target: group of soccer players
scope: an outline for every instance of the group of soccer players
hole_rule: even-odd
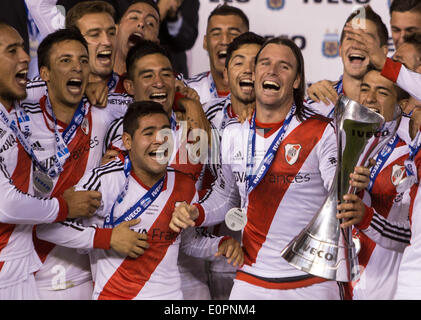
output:
[[[209,55],[210,70],[188,79],[174,73],[168,54],[158,43],[160,20],[159,8],[153,0],[135,0],[117,22],[114,7],[103,1],[80,2],[66,14],[66,26],[45,36],[38,49],[39,78],[27,81],[29,60],[21,36],[9,25],[0,22],[0,274],[0,299],[202,299],[206,300],[349,299],[418,299],[421,294],[421,279],[417,269],[421,257],[419,240],[421,200],[418,195],[418,179],[421,115],[418,111],[421,57],[421,3],[411,0],[393,0],[391,7],[392,36],[397,49],[392,59],[387,57],[388,29],[370,6],[364,7],[365,19],[355,27],[353,13],[345,22],[339,47],[344,70],[338,81],[323,80],[306,89],[303,55],[293,41],[280,37],[268,39],[249,31],[249,19],[240,9],[226,4],[217,7],[209,14],[203,46]],[[346,194],[339,205],[337,219],[343,219],[342,228],[352,227],[354,237],[360,244],[358,255],[361,276],[358,281],[346,283],[324,279],[296,269],[281,258],[281,252],[308,224],[324,202],[334,178],[337,164],[337,145],[333,115],[335,103],[341,93],[384,116],[385,121],[401,120],[396,134],[373,160],[371,167],[356,167],[350,177],[350,184],[358,190],[357,194]]]

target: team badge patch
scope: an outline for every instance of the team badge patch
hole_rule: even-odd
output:
[[[81,127],[82,131],[87,135],[89,134],[89,120],[85,117],[82,122]]]
[[[391,181],[394,186],[397,186],[403,178],[406,171],[404,166],[396,165],[395,164],[392,168]]]
[[[297,144],[287,144],[285,147],[285,158],[288,164],[292,165],[295,164],[298,159],[301,148],[302,148],[301,145]]]
[[[267,5],[269,9],[275,10],[279,10],[283,9],[283,8],[285,4],[285,0],[267,0]]]
[[[330,58],[334,58],[339,56],[339,34],[337,33],[329,33],[329,32],[325,34],[324,39],[322,45],[322,52],[325,57]]]

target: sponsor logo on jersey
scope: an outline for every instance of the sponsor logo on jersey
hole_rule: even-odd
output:
[[[243,159],[242,153],[239,149],[238,151],[234,153],[233,160],[234,161],[242,161]]]
[[[285,1],[283,0],[267,0],[267,5],[269,9],[274,10],[279,10],[283,9],[285,5]]]
[[[3,138],[3,137],[6,133],[6,131],[0,128],[0,139]]]
[[[392,184],[395,186],[397,186],[400,182],[404,176],[405,172],[405,166],[395,165],[392,167],[391,180]]]
[[[322,44],[322,52],[325,57],[330,58],[335,58],[339,56],[339,35],[337,32],[333,33],[331,33],[328,31],[325,35]]]
[[[287,144],[285,147],[285,158],[288,164],[291,165],[295,164],[298,159],[300,151],[301,151],[301,145],[297,144]]]
[[[85,135],[88,135],[89,133],[89,120],[85,117],[82,122],[81,127],[81,128]]]
[[[33,150],[36,151],[45,151],[45,148],[42,147],[39,141],[37,141],[33,143],[32,146]]]

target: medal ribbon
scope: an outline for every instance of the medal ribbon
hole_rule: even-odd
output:
[[[63,170],[63,166],[65,162],[70,155],[70,153],[67,146],[71,139],[74,135],[77,130],[82,123],[85,116],[88,110],[83,100],[79,104],[78,108],[76,110],[70,123],[62,133],[62,134],[59,133],[57,121],[48,96],[47,94],[46,107],[50,113],[53,118],[54,124],[54,132],[56,144],[56,154],[54,158],[54,166],[48,170],[48,174],[50,177],[54,177],[60,174]]]
[[[343,92],[343,76],[341,76],[337,84],[337,86],[336,91],[338,95],[342,94]],[[335,109],[334,107],[329,113],[327,116],[329,118],[333,118],[333,114]]]
[[[120,193],[115,203],[114,203],[110,213],[106,218],[104,224],[104,228],[108,227],[112,228],[124,221],[129,221],[137,218],[144,213],[149,206],[157,199],[162,191],[164,184],[165,176],[152,186],[152,188],[129,209],[121,216],[114,222],[114,211],[116,203],[121,203],[127,193],[129,181],[129,177],[131,170],[131,161],[127,155],[124,162],[124,172],[126,179],[125,185],[123,189]]]
[[[367,190],[371,193],[373,187],[376,179],[378,175],[390,156],[393,152],[393,151],[400,140],[399,136],[396,133],[390,140],[388,144],[384,147],[377,157],[376,165],[370,170],[370,174],[369,178],[370,178],[369,184],[367,188]]]
[[[253,174],[254,163],[256,143],[256,113],[255,111],[251,120],[249,134],[248,139],[247,158],[246,171],[247,169],[245,186],[246,190],[246,199],[253,189],[254,190],[263,178],[269,169],[275,157],[277,151],[283,139],[291,121],[295,113],[296,107],[297,106],[293,105],[282,126],[274,140],[268,150],[266,154],[255,173],[257,172],[257,174]]]
[[[9,115],[5,108],[0,103],[0,119],[6,126],[10,128],[17,138],[25,150],[31,158],[38,169],[44,173],[48,173],[48,169],[43,166],[35,154],[31,144],[27,138],[30,134],[29,126],[25,126],[25,131],[23,132],[18,128],[15,121],[10,119]],[[23,110],[19,110],[19,114],[18,119],[19,123],[30,122],[29,116],[24,113]]]
[[[405,160],[405,167],[408,178],[409,177],[414,180],[414,183],[417,183],[418,181],[416,165],[415,166],[414,159],[415,157],[418,153],[421,147],[421,131],[418,131],[417,135],[415,138],[413,143],[409,145],[410,152],[409,155],[408,159]]]

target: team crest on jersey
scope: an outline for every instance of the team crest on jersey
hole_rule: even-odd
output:
[[[292,165],[295,164],[298,159],[300,151],[301,151],[301,145],[297,144],[287,144],[285,147],[285,158],[288,164]]]
[[[327,32],[324,37],[324,39],[322,45],[322,52],[325,57],[330,58],[334,58],[339,56],[339,35],[336,31],[336,33],[331,33]]]
[[[82,122],[81,127],[82,131],[87,135],[89,134],[89,120],[85,117]]]
[[[267,5],[269,9],[275,10],[279,10],[283,9],[283,8],[285,4],[285,0],[267,0]]]
[[[394,165],[392,169],[391,180],[393,185],[396,186],[398,185],[404,176],[405,172],[406,171],[404,166],[396,165]]]

